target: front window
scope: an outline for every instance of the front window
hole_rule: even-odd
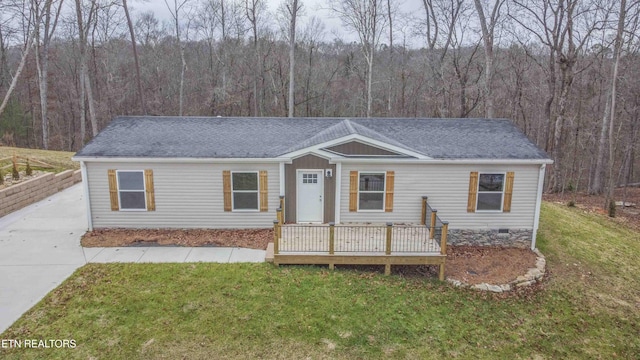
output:
[[[234,172],[232,174],[233,210],[259,210],[258,199],[259,190],[258,185],[258,172]]]
[[[145,187],[143,171],[117,171],[118,185],[118,190],[121,210],[146,210]]]
[[[359,184],[358,205],[359,210],[384,210],[385,180],[385,173],[359,173]]]
[[[477,210],[482,211],[502,211],[504,183],[505,174],[479,174],[477,204]]]

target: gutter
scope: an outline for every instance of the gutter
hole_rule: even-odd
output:
[[[539,165],[552,164],[554,160],[548,159],[437,159],[395,158],[356,158],[332,157],[328,161],[332,164],[340,162],[344,163],[389,164],[425,164],[466,165]],[[112,163],[116,162],[127,163],[143,162],[146,163],[204,163],[208,164],[227,163],[290,163],[294,157],[290,158],[285,157],[271,158],[177,158],[155,157],[139,157],[135,158],[127,157],[92,157],[74,156],[71,160],[82,162],[105,162]]]

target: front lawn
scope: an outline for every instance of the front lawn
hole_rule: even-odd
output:
[[[273,267],[267,264],[159,264],[89,265],[82,268],[1,335],[0,339],[75,339],[76,349],[0,349],[0,357],[11,359],[36,358],[82,359],[181,358],[195,359],[226,358],[388,358],[523,358],[637,358],[640,353],[640,267],[637,256],[640,252],[640,235],[606,219],[557,205],[544,204],[539,246],[547,254],[551,277],[539,292],[523,291],[517,296],[503,297],[454,288],[431,279],[420,279],[341,270],[333,272],[317,267]]]

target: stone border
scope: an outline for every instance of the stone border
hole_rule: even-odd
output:
[[[546,272],[546,261],[545,256],[537,249],[532,250],[537,254],[536,264],[534,268],[529,268],[525,275],[518,276],[515,280],[508,283],[499,285],[484,283],[473,285],[471,285],[455,279],[447,278],[446,281],[457,287],[474,289],[475,290],[488,291],[497,293],[508,292],[514,289],[533,285],[538,282],[541,282]]]
[[[57,174],[49,173],[34,178],[11,186],[0,190],[0,217],[1,217],[26,206],[41,200],[73,185],[82,181],[81,170],[67,170]]]

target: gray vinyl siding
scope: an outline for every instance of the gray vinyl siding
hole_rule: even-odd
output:
[[[421,196],[428,196],[428,201],[434,209],[438,210],[439,217],[443,220],[449,221],[451,229],[494,229],[498,228],[529,229],[533,228],[538,178],[539,165],[433,165],[429,164],[415,165],[369,165],[343,164],[341,176],[341,222],[402,222],[419,223],[421,212]],[[395,171],[394,201],[393,212],[349,212],[349,174],[351,170],[366,171]],[[514,182],[511,213],[492,212],[483,212],[467,213],[467,206],[470,171],[505,173],[509,171],[514,171]]]
[[[93,228],[264,228],[271,227],[276,217],[276,212],[279,202],[279,164],[195,164],[173,163],[108,163],[86,162]],[[136,170],[153,169],[156,211],[111,211],[107,173],[107,169],[126,170]],[[224,212],[222,174],[223,170],[240,171],[253,171],[266,170],[268,174],[268,212]]]

